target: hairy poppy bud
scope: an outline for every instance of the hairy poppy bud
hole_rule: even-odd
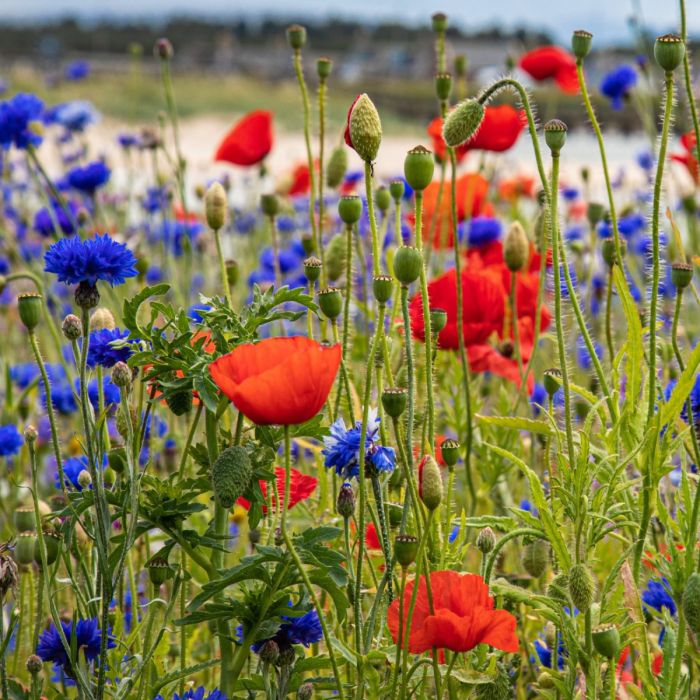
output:
[[[564,122],[558,119],[552,119],[544,125],[545,142],[550,149],[553,155],[558,155],[561,150],[565,145],[568,128]]]
[[[346,239],[344,235],[339,234],[330,239],[325,256],[325,264],[326,274],[329,281],[334,282],[343,276],[346,266]]]
[[[522,564],[528,574],[534,578],[538,578],[543,574],[546,569],[549,557],[549,549],[548,544],[543,540],[537,539],[528,543],[524,547],[522,555]]]
[[[326,182],[329,188],[334,189],[340,185],[345,175],[348,164],[348,157],[346,149],[342,145],[333,149],[329,157],[326,167]]]
[[[449,467],[453,467],[457,462],[459,458],[459,452],[460,446],[459,442],[451,438],[447,438],[440,445],[441,454],[444,461]]]
[[[421,145],[419,145],[408,151],[404,161],[404,172],[405,180],[411,188],[417,191],[422,191],[430,184],[433,178],[435,161],[432,152]]]
[[[441,308],[430,308],[430,327],[432,333],[437,334],[445,328],[447,321],[447,312]]]
[[[307,36],[305,27],[297,24],[293,24],[287,28],[286,34],[288,43],[291,48],[296,51],[300,50],[305,45]]]
[[[476,544],[477,548],[484,554],[491,552],[495,546],[496,542],[496,538],[493,530],[489,527],[484,527],[479,533],[477,537]]]
[[[658,65],[666,72],[673,72],[680,64],[683,60],[685,53],[685,44],[680,36],[671,33],[660,36],[656,40],[654,46],[654,55]]]
[[[545,689],[551,689],[555,687],[554,680],[550,672],[544,671],[538,675],[537,679],[537,683],[540,688]]]
[[[550,398],[552,398],[562,386],[562,375],[560,369],[552,368],[545,371],[543,377],[543,383],[546,391]]]
[[[126,467],[127,461],[125,447],[116,447],[109,450],[107,454],[108,464],[113,471],[117,473],[123,473]]]
[[[33,331],[39,323],[41,316],[43,299],[41,295],[37,293],[27,293],[19,295],[18,300],[18,307],[20,319],[29,331]]]
[[[590,32],[583,30],[574,30],[572,37],[572,51],[576,58],[580,60],[584,59],[590,51],[592,42],[592,35]]]
[[[373,278],[373,292],[376,300],[381,304],[386,303],[391,297],[393,289],[393,283],[394,281],[392,277],[387,275],[380,275]]]
[[[431,455],[426,455],[422,460],[419,466],[419,495],[425,506],[431,511],[437,508],[442,500],[442,479],[439,466],[435,460]]]
[[[34,553],[36,541],[36,533],[29,531],[19,532],[16,540],[14,554],[16,562],[23,566],[28,566],[34,562]]]
[[[610,238],[607,238],[602,241],[601,248],[601,253],[604,260],[609,267],[611,267],[617,263],[617,253],[614,239]],[[626,241],[620,239],[620,251],[623,257],[626,253],[627,247]]]
[[[680,262],[674,262],[671,267],[671,281],[674,286],[680,289],[684,289],[691,283],[693,276],[693,269],[691,264]]]
[[[60,549],[61,538],[53,532],[47,531],[43,531],[43,539],[46,547],[47,563],[48,565],[52,565],[57,559]],[[39,549],[39,541],[37,537],[35,542],[34,553],[34,560],[36,564],[40,566],[42,565],[41,556]]]
[[[116,322],[112,313],[109,309],[102,307],[98,307],[92,314],[90,320],[90,328],[91,332],[105,329],[110,330],[114,330],[116,327]]]
[[[589,202],[587,206],[587,218],[589,223],[592,227],[602,220],[605,214],[605,207],[601,204],[597,202]]]
[[[148,572],[151,583],[155,585],[160,586],[168,580],[173,577],[174,573],[168,562],[163,556],[156,555],[144,564]]]
[[[408,534],[400,534],[396,536],[394,543],[394,553],[399,564],[404,568],[408,568],[416,559],[418,548],[418,541],[416,537]]]
[[[278,215],[280,208],[279,198],[273,193],[268,194],[262,194],[260,199],[261,209],[265,216],[272,218]]]
[[[396,250],[393,260],[393,266],[394,274],[397,279],[402,285],[407,287],[419,278],[421,269],[423,264],[423,259],[420,251],[415,247],[403,245]]]
[[[448,73],[439,73],[435,75],[435,84],[436,94],[439,100],[444,101],[449,99],[452,89],[452,76]]]
[[[612,660],[618,658],[620,641],[620,636],[617,627],[613,624],[601,624],[592,629],[592,636],[593,644],[597,652],[604,657]]]
[[[377,207],[381,212],[386,213],[389,209],[391,205],[391,196],[389,190],[384,186],[380,186],[375,192],[375,203]]]
[[[320,309],[325,316],[330,319],[335,319],[340,315],[342,308],[342,296],[340,290],[334,287],[328,287],[318,292],[318,300]]]
[[[330,75],[332,71],[333,64],[331,59],[327,57],[322,57],[317,60],[317,73],[318,77],[322,80],[326,80]]]
[[[314,256],[310,256],[304,260],[303,264],[304,268],[304,273],[308,281],[313,283],[319,279],[322,266],[321,260]]]
[[[454,148],[468,141],[478,130],[483,120],[485,111],[483,104],[477,100],[472,98],[468,98],[460,103],[449,113],[445,119],[443,127],[443,137],[447,146]]]
[[[448,24],[448,17],[445,13],[441,12],[437,12],[432,15],[432,24],[433,30],[437,33],[443,33],[447,30]]]
[[[525,232],[519,221],[513,221],[509,227],[504,240],[503,252],[505,264],[511,272],[517,272],[523,270],[528,261],[529,255],[529,241]]]
[[[345,135],[345,142],[354,149],[363,161],[371,163],[376,159],[382,136],[381,120],[374,104],[367,94],[363,93],[357,97],[351,106],[348,114]]]
[[[205,196],[205,210],[207,222],[210,228],[215,231],[219,230],[225,225],[227,210],[227,196],[225,191],[220,182],[214,182],[207,190]]]
[[[230,509],[249,486],[252,475],[252,466],[248,454],[242,446],[232,446],[222,451],[212,466],[212,484],[215,497],[223,508]]]
[[[569,588],[569,576],[565,573],[559,573],[552,579],[547,588],[547,595],[553,600],[555,600],[563,604],[567,604],[569,600],[568,592]]]
[[[131,370],[126,363],[120,361],[115,364],[112,370],[112,382],[119,387],[126,387],[130,385],[133,377]]]
[[[354,512],[355,508],[355,498],[353,489],[350,483],[345,482],[339,490],[336,504],[337,512],[345,519],[350,518]]]
[[[357,223],[362,215],[362,201],[357,195],[348,195],[340,198],[338,202],[338,213],[344,224],[351,225]]]
[[[509,674],[501,664],[497,664],[498,673],[492,681],[487,683],[483,683],[476,686],[475,700],[509,700],[512,696],[512,683]]]
[[[382,405],[384,410],[387,415],[393,418],[397,418],[401,416],[405,409],[407,404],[407,390],[402,387],[392,387],[384,390],[381,397]]]
[[[394,180],[389,184],[389,189],[392,197],[397,204],[400,202],[404,195],[405,191],[405,184],[403,180]]]
[[[689,627],[695,636],[700,636],[700,573],[694,572],[688,579],[682,597],[682,610]]]
[[[583,564],[574,564],[569,571],[568,579],[569,593],[574,604],[581,612],[586,612],[590,607],[593,601],[594,589],[594,582],[590,570]]]
[[[26,661],[26,668],[29,673],[34,676],[39,673],[42,669],[43,665],[43,661],[39,656],[35,654],[31,654]]]

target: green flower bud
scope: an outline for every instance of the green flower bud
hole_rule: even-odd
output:
[[[170,391],[165,396],[166,403],[169,409],[177,416],[181,416],[191,411],[193,404],[193,395],[190,388],[185,388],[174,392]]]
[[[333,63],[331,59],[327,57],[322,57],[317,60],[317,75],[322,81],[327,79],[330,75],[332,71]]]
[[[568,591],[569,589],[569,576],[565,573],[559,573],[552,579],[547,588],[547,593],[548,597],[563,604],[569,604],[569,599]]]
[[[416,537],[408,534],[400,534],[396,536],[394,543],[394,551],[397,561],[404,569],[409,567],[416,559],[418,548],[418,541]]]
[[[390,527],[394,528],[399,527],[402,521],[403,517],[403,507],[401,504],[393,503],[386,503],[386,509],[388,514],[388,518]]]
[[[334,287],[329,287],[319,291],[317,296],[320,309],[325,316],[330,319],[335,319],[340,315],[342,308],[342,295],[339,289]]]
[[[552,398],[562,386],[562,374],[560,370],[555,368],[552,368],[545,371],[543,377],[543,383],[546,391],[550,398]]]
[[[558,119],[552,119],[544,125],[545,142],[550,149],[553,155],[558,155],[561,150],[565,145],[568,128],[564,122]]]
[[[92,484],[92,479],[89,472],[83,468],[78,475],[78,483],[81,489],[88,489]]]
[[[205,196],[205,212],[208,225],[212,230],[217,231],[221,229],[225,225],[228,206],[227,195],[222,185],[218,182],[214,182],[207,190]]]
[[[363,205],[362,204],[362,200],[357,195],[348,195],[340,198],[338,202],[338,213],[341,219],[345,224],[350,225],[357,223],[361,219]]]
[[[241,446],[232,446],[222,451],[212,466],[212,485],[215,497],[221,506],[225,509],[230,509],[249,486],[252,476],[252,466],[247,451]]]
[[[36,531],[36,526],[34,508],[26,506],[24,507],[18,507],[13,511],[12,518],[15,531],[19,533],[24,532]]]
[[[225,264],[227,281],[230,287],[234,287],[237,283],[239,278],[239,270],[238,263],[234,260],[229,259],[225,261]]]
[[[330,189],[336,189],[342,182],[346,172],[348,164],[348,157],[346,149],[342,146],[334,148],[329,157],[326,167],[326,183]]]
[[[682,596],[682,607],[684,616],[689,627],[696,637],[700,636],[700,574],[696,572],[691,574],[687,581]]]
[[[376,190],[374,195],[375,199],[375,203],[377,207],[380,211],[384,213],[388,211],[391,205],[391,196],[389,190],[385,186],[381,186]]]
[[[675,34],[670,33],[657,38],[654,45],[654,55],[658,65],[667,73],[672,72],[680,65],[683,60],[685,53],[685,44],[682,38]]]
[[[419,466],[419,495],[425,506],[431,511],[436,509],[441,503],[443,494],[442,479],[439,466],[435,460],[431,455],[426,455],[422,460]]]
[[[37,326],[41,318],[43,299],[41,295],[36,293],[27,293],[19,295],[18,300],[18,307],[20,319],[29,331],[33,331]]]
[[[345,272],[346,266],[346,241],[345,236],[341,234],[337,234],[331,238],[326,251],[325,260],[325,264],[326,276],[330,282],[334,282],[342,277]]]
[[[581,612],[586,612],[590,607],[593,601],[594,591],[594,583],[592,575],[589,569],[583,564],[576,564],[569,570],[569,593],[574,604]]]
[[[319,279],[321,272],[322,264],[321,260],[314,256],[310,256],[304,260],[303,264],[304,268],[304,273],[308,281],[312,283],[317,281]]]
[[[342,517],[346,519],[351,517],[355,510],[355,498],[353,489],[351,484],[346,482],[341,487],[338,493],[336,505],[337,511]]]
[[[393,277],[386,275],[380,275],[373,278],[373,291],[375,299],[381,304],[384,304],[391,299],[394,283]]]
[[[437,334],[445,328],[447,321],[447,312],[441,308],[430,308],[429,312],[430,314],[430,327],[432,333]]]
[[[108,450],[107,456],[109,467],[115,472],[121,474],[126,470],[127,462],[126,451],[124,447],[116,447]]]
[[[583,30],[574,30],[572,37],[572,51],[576,58],[580,60],[584,59],[590,51],[592,42],[592,35],[590,32]]]
[[[357,153],[364,162],[371,163],[375,160],[381,143],[382,133],[381,120],[374,104],[367,94],[363,92],[355,101],[349,110],[345,135],[346,141]]]
[[[554,688],[555,686],[554,680],[550,672],[544,671],[538,675],[537,679],[537,683],[539,687],[545,690]]]
[[[524,269],[528,261],[530,252],[529,243],[526,233],[519,221],[513,221],[509,227],[504,239],[503,252],[505,264],[511,272],[517,272]]]
[[[420,251],[416,247],[402,245],[396,251],[393,260],[394,275],[401,284],[407,287],[419,278],[421,269],[423,265],[423,259]]]
[[[467,67],[467,57],[463,54],[457,54],[454,58],[454,71],[457,76],[461,78],[466,77]]]
[[[58,535],[50,531],[43,531],[43,537],[46,549],[47,559],[47,564],[52,565],[56,560],[60,551],[60,546],[61,540]],[[34,553],[34,562],[40,566],[42,565],[39,542],[38,537],[35,542]]]
[[[161,585],[173,577],[174,571],[170,566],[167,559],[157,554],[144,564],[148,572],[151,583],[157,586]]]
[[[604,260],[609,267],[611,267],[617,263],[617,253],[614,238],[605,238],[601,244],[601,253]],[[621,239],[620,242],[620,251],[623,257],[626,253],[627,248],[627,244],[625,240]]]
[[[405,184],[403,180],[394,180],[390,183],[389,190],[391,195],[395,202],[395,203],[399,204],[404,195],[405,191]]]
[[[439,73],[435,75],[435,87],[437,98],[442,101],[446,101],[449,99],[452,89],[452,76],[448,73]]]
[[[601,624],[592,629],[592,636],[593,644],[597,652],[607,659],[613,660],[617,660],[619,654],[620,638],[619,632],[617,628],[614,624]]]
[[[460,443],[452,438],[447,438],[440,444],[440,449],[443,460],[448,467],[453,467],[457,462],[459,458]]]
[[[549,559],[549,547],[547,542],[541,539],[537,539],[524,545],[522,556],[522,564],[527,573],[534,578],[539,578],[546,570]]]
[[[279,199],[275,193],[271,193],[269,194],[262,194],[260,199],[261,209],[265,216],[272,218],[278,215],[280,210],[280,204]]]
[[[433,178],[435,162],[432,152],[421,145],[419,145],[408,151],[404,161],[404,173],[405,179],[409,186],[416,191],[423,191],[431,182]]]
[[[489,527],[484,527],[479,533],[475,544],[482,554],[486,554],[490,552],[494,549],[496,542],[496,538],[493,530]]]
[[[392,418],[399,418],[405,410],[407,403],[407,390],[402,387],[392,387],[384,390],[381,397],[382,405],[385,413]]]
[[[443,137],[447,146],[454,148],[468,141],[478,130],[483,120],[485,111],[483,104],[477,100],[472,98],[468,98],[457,105],[446,117],[443,127]]]
[[[671,281],[674,286],[680,289],[684,289],[692,282],[693,274],[693,269],[691,264],[680,262],[674,262],[671,267]]]
[[[17,563],[24,566],[28,566],[34,562],[34,552],[37,538],[35,532],[25,531],[19,533],[16,540],[14,555]]]
[[[293,24],[287,28],[286,34],[288,43],[291,48],[296,51],[301,50],[306,43],[307,35],[305,27],[297,24]]]
[[[475,696],[476,700],[510,700],[513,696],[512,682],[507,672],[501,664],[497,664],[498,673],[494,680],[488,683],[483,683],[476,686]]]
[[[447,29],[449,23],[448,18],[446,14],[442,12],[437,12],[432,15],[432,27],[434,32],[439,33],[444,33]]]
[[[587,218],[589,223],[591,227],[593,227],[602,220],[605,215],[605,208],[602,204],[595,202],[589,202],[587,208]]]
[[[120,361],[115,364],[111,374],[112,382],[117,386],[122,388],[127,387],[131,384],[133,376],[132,371],[126,363]]]

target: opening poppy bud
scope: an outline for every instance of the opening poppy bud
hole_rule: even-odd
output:
[[[558,119],[552,119],[545,124],[544,127],[545,141],[553,155],[558,155],[560,151],[565,145],[568,128],[564,122]]]
[[[126,363],[120,361],[115,364],[112,370],[112,382],[119,387],[125,387],[129,386],[132,380],[132,371]]]
[[[338,495],[336,505],[338,514],[347,519],[353,515],[355,508],[355,497],[353,489],[350,483],[346,482],[341,486]]]
[[[225,509],[230,509],[243,494],[249,486],[252,476],[252,466],[247,451],[241,446],[232,446],[222,451],[212,466],[212,485],[215,497],[221,506]]]
[[[449,99],[452,89],[452,76],[448,73],[439,73],[435,75],[435,84],[436,94],[439,100],[444,101]]]
[[[205,196],[205,209],[207,222],[210,228],[215,231],[220,230],[225,225],[227,210],[227,198],[226,193],[220,182],[214,182],[207,190]]]
[[[592,42],[592,34],[585,30],[574,30],[572,37],[572,51],[575,57],[580,60],[584,59],[590,51]]]
[[[590,570],[583,564],[574,564],[569,571],[568,579],[569,593],[574,604],[581,612],[586,612],[590,607],[593,601],[594,589],[594,582]]]
[[[317,281],[319,278],[321,273],[322,263],[320,259],[314,256],[310,256],[304,260],[303,264],[304,268],[304,273],[308,281],[312,283]]]
[[[22,322],[29,331],[33,331],[39,323],[41,317],[42,307],[42,295],[35,293],[28,293],[19,295],[18,300],[18,305],[19,315]]]
[[[166,38],[161,38],[156,41],[154,48],[154,52],[156,56],[164,60],[171,60],[174,54],[174,50],[172,45],[170,41]]]
[[[156,555],[145,564],[151,583],[158,586],[161,585],[173,577],[174,572],[164,557]]]
[[[109,330],[114,330],[116,327],[116,323],[113,314],[109,309],[102,307],[98,307],[92,314],[90,320],[90,331]]]
[[[676,262],[672,264],[671,271],[671,276],[672,284],[676,287],[682,289],[686,288],[691,283],[693,276],[693,269],[691,264],[680,262]]]
[[[297,693],[297,700],[311,700],[313,693],[313,683],[307,682],[299,686]]]
[[[437,334],[443,330],[447,322],[447,312],[441,308],[430,308],[430,327],[432,333]]]
[[[602,220],[605,214],[605,209],[603,205],[597,202],[590,202],[587,207],[587,217],[589,224],[593,227]]]
[[[262,194],[260,199],[261,209],[265,216],[272,218],[278,215],[280,208],[279,198],[273,193],[268,194]]]
[[[120,474],[125,471],[127,464],[126,452],[124,447],[117,447],[108,451],[107,456],[109,467],[115,472]]]
[[[348,195],[340,198],[338,202],[338,213],[342,221],[347,225],[351,225],[358,222],[362,214],[362,200],[357,195]]]
[[[592,636],[593,644],[597,652],[607,659],[617,659],[619,654],[620,636],[617,627],[613,624],[601,624],[592,629]]]
[[[552,579],[547,588],[547,595],[553,600],[555,600],[563,604],[568,604],[569,602],[568,590],[569,584],[569,576],[565,573],[559,573]]]
[[[419,495],[425,506],[430,510],[434,510],[439,506],[442,499],[442,479],[439,466],[435,460],[431,455],[426,455],[419,465]]]
[[[407,287],[418,279],[423,265],[423,259],[420,251],[415,247],[403,245],[396,250],[393,260],[393,265],[394,275],[401,284]]]
[[[27,659],[26,664],[26,668],[28,672],[32,675],[36,675],[42,670],[43,664],[42,660],[37,654],[31,654]]]
[[[484,527],[479,533],[477,537],[476,544],[477,548],[484,554],[491,552],[495,546],[496,542],[496,538],[493,530],[489,527]]]
[[[601,248],[601,253],[603,258],[607,265],[611,267],[617,263],[617,253],[614,239],[610,238],[607,238],[602,241]],[[620,251],[623,257],[625,255],[627,247],[626,241],[620,239]]]
[[[657,64],[667,73],[672,72],[678,67],[683,60],[685,53],[685,44],[680,36],[671,33],[660,36],[656,40],[654,46],[654,54]]]
[[[371,163],[376,159],[382,136],[381,120],[374,104],[367,94],[363,93],[357,97],[349,109],[345,133],[345,142],[352,147],[364,162]]]
[[[529,254],[529,241],[524,229],[519,221],[513,221],[509,227],[504,240],[503,252],[505,264],[511,272],[517,272],[523,270],[528,262]]]
[[[478,100],[472,98],[468,98],[457,105],[447,116],[444,122],[443,129],[443,137],[447,146],[454,148],[468,141],[478,130],[484,118],[485,108]]]
[[[389,209],[391,205],[391,196],[389,190],[384,186],[380,186],[375,192],[375,203],[377,207],[381,212],[386,213]]]
[[[405,180],[411,188],[417,191],[423,191],[432,182],[434,171],[435,162],[432,152],[421,145],[419,145],[408,151],[404,161],[404,172]]]
[[[16,531],[21,532],[34,531],[36,528],[35,516],[33,507],[18,507],[13,512],[13,524]]]
[[[97,287],[85,281],[81,281],[77,287],[74,296],[76,305],[82,309],[87,310],[94,308],[99,304],[100,296]]]
[[[225,261],[226,275],[229,286],[233,287],[237,284],[239,277],[239,270],[238,263],[234,260],[229,259]]]
[[[457,462],[459,458],[460,443],[454,439],[448,438],[441,443],[440,448],[443,461],[446,463],[448,467],[453,467]]]
[[[25,531],[18,534],[15,544],[14,556],[17,563],[23,566],[28,566],[34,562],[34,552],[36,541],[36,536],[34,532]]]
[[[92,484],[92,479],[88,471],[83,469],[79,472],[78,477],[78,483],[82,489],[88,489]]]
[[[401,416],[406,409],[407,401],[407,390],[402,387],[392,387],[384,390],[381,397],[382,405],[386,414],[392,418],[397,418]]]
[[[445,13],[441,12],[437,12],[432,15],[432,23],[433,31],[437,33],[444,33],[447,29],[449,21],[448,22],[448,17]]]
[[[396,536],[394,543],[394,551],[397,561],[404,569],[409,567],[416,559],[418,548],[418,539],[414,536],[406,534],[400,534]]]
[[[403,180],[393,180],[389,186],[389,191],[396,204],[400,202],[404,195],[405,191],[405,184]]]
[[[317,60],[317,71],[318,77],[322,80],[326,80],[331,74],[333,65],[332,60],[327,57],[322,57]]]
[[[454,71],[457,76],[461,78],[466,77],[467,67],[467,59],[466,55],[462,54],[457,54],[454,59]]]
[[[334,282],[343,276],[346,266],[346,236],[338,234],[331,238],[326,251],[325,262],[326,275],[331,282]]]
[[[391,297],[393,289],[393,278],[387,275],[380,275],[373,278],[373,292],[376,300],[381,304],[385,304]]]
[[[700,573],[694,572],[688,579],[682,595],[682,607],[684,615],[689,627],[697,638],[700,634]]]
[[[286,34],[288,43],[291,48],[296,51],[302,49],[306,42],[307,37],[306,28],[303,26],[297,24],[293,24],[287,28]]]
[[[555,368],[552,368],[545,371],[543,377],[543,382],[545,390],[551,399],[562,386],[562,374],[560,370]]]
[[[335,319],[340,315],[342,308],[342,295],[339,289],[334,287],[328,287],[318,292],[318,301],[320,309],[325,316],[330,319]]]
[[[57,559],[60,549],[60,537],[52,531],[43,531],[43,539],[46,547],[47,563],[48,565],[52,565]],[[41,567],[42,563],[39,542],[37,538],[35,541],[34,554],[34,562]]]
[[[543,540],[537,539],[526,544],[523,549],[522,558],[522,564],[527,573],[534,578],[539,578],[546,570],[549,558],[549,549],[548,544]]]
[[[329,188],[334,189],[340,185],[345,175],[348,164],[348,157],[346,149],[342,146],[334,148],[329,157],[326,167],[326,182]]]

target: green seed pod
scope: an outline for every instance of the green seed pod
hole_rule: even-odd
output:
[[[340,198],[338,202],[338,213],[342,221],[347,225],[351,225],[356,223],[361,219],[363,205],[362,204],[362,200],[357,195],[348,195]]]
[[[617,263],[617,253],[614,239],[610,238],[605,238],[601,244],[601,253],[604,260],[609,267],[611,267]],[[620,242],[620,251],[623,257],[625,256],[627,248],[627,244],[625,240],[621,239]]]
[[[346,142],[349,138],[349,144],[366,163],[372,163],[376,158],[381,143],[382,133],[381,121],[377,110],[374,104],[367,94],[363,92],[355,101],[351,107],[348,115],[346,135]]]
[[[447,146],[454,148],[468,141],[478,130],[484,118],[484,106],[477,100],[472,98],[468,98],[457,105],[446,117],[443,127],[443,137]]]
[[[440,444],[440,449],[443,460],[448,467],[453,467],[457,462],[459,458],[460,443],[452,438],[447,438]]]
[[[407,390],[402,387],[392,387],[384,390],[381,397],[382,405],[386,414],[392,418],[397,418],[401,416],[405,410],[407,403]]]
[[[338,493],[336,505],[338,514],[347,519],[351,517],[355,510],[355,498],[353,489],[350,483],[345,482],[341,487]]]
[[[462,54],[457,54],[454,58],[454,71],[457,76],[461,78],[466,77],[467,67],[467,59],[466,55]]]
[[[549,559],[549,547],[547,542],[541,539],[537,539],[526,544],[523,549],[522,558],[522,564],[527,573],[534,578],[539,578],[546,570]]]
[[[373,277],[373,290],[374,296],[378,303],[385,304],[391,297],[394,285],[394,281],[392,277],[387,275],[381,275]]]
[[[439,466],[435,460],[431,455],[426,455],[421,462],[419,467],[420,497],[426,507],[431,511],[436,509],[441,504],[443,492],[442,479]]]
[[[322,81],[327,79],[330,75],[332,71],[333,63],[331,59],[327,57],[320,57],[317,61],[316,65],[317,69],[317,75]]]
[[[220,230],[225,225],[228,205],[226,192],[220,182],[214,182],[207,190],[205,196],[205,209],[207,222],[210,228],[215,231]]]
[[[395,203],[399,204],[404,195],[405,191],[405,184],[403,180],[394,180],[390,183],[389,190],[391,195],[395,202]]]
[[[401,534],[396,536],[394,543],[394,553],[399,564],[404,568],[408,568],[416,559],[418,548],[418,541],[416,537],[408,534]]]
[[[551,580],[547,588],[547,593],[548,597],[563,604],[569,604],[569,599],[568,591],[569,589],[569,576],[565,573],[559,573]]]
[[[581,612],[586,612],[590,607],[593,601],[594,589],[594,582],[590,570],[583,564],[576,564],[569,570],[569,593],[574,604]]]
[[[333,287],[328,287],[318,292],[317,296],[320,309],[325,316],[330,319],[335,319],[340,315],[342,308],[342,295],[340,289]]]
[[[399,527],[402,521],[403,517],[403,505],[396,503],[386,503],[386,509],[388,514],[388,518],[390,527],[394,528]]]
[[[325,262],[326,276],[330,282],[334,282],[342,277],[345,272],[346,266],[346,241],[345,236],[341,234],[334,235],[328,244],[325,257]]]
[[[13,511],[12,518],[15,531],[19,533],[26,532],[31,532],[36,530],[35,514],[33,507],[18,507]]]
[[[34,554],[37,537],[34,532],[24,531],[26,532],[20,532],[16,540],[14,555],[17,563],[24,566],[28,566],[34,562]]]
[[[46,548],[47,560],[47,565],[52,565],[56,560],[60,551],[61,538],[56,534],[49,531],[43,531],[43,537]],[[34,560],[40,567],[42,564],[39,542],[38,537],[35,542],[34,555]]]
[[[583,30],[574,30],[572,37],[572,51],[575,57],[580,60],[584,59],[590,51],[592,42],[592,35],[590,32]]]
[[[526,233],[519,221],[513,221],[509,227],[504,239],[503,252],[505,264],[511,272],[517,272],[524,269],[528,261],[530,252],[529,243]]]
[[[558,155],[561,150],[565,145],[568,128],[564,122],[558,119],[552,119],[544,125],[545,142],[550,149],[553,155]]]
[[[127,464],[127,459],[125,447],[116,447],[109,450],[107,454],[108,464],[113,471],[120,474],[125,471]]]
[[[419,145],[408,151],[404,161],[404,173],[405,179],[409,186],[416,191],[423,191],[431,182],[433,178],[435,162],[432,152],[421,145]]]
[[[613,624],[601,624],[592,629],[592,639],[596,651],[604,657],[611,660],[618,658],[620,642],[620,636],[617,627]]]
[[[674,262],[671,267],[671,281],[674,286],[680,289],[684,289],[692,282],[693,274],[693,269],[691,264],[680,262]]]
[[[319,279],[321,272],[322,264],[321,260],[314,256],[310,256],[304,260],[303,264],[304,268],[304,273],[308,281],[312,283],[317,281]]]
[[[605,206],[597,202],[589,202],[587,208],[587,217],[589,224],[593,227],[602,220],[605,215]]]
[[[670,33],[657,38],[654,45],[654,55],[658,65],[667,73],[672,72],[680,65],[683,60],[685,53],[685,44],[680,36]]]
[[[451,95],[452,89],[452,76],[448,73],[439,73],[435,75],[435,87],[437,98],[441,101],[447,101]]]
[[[489,527],[484,527],[479,533],[477,537],[476,544],[477,548],[484,554],[491,552],[495,546],[496,542],[496,538],[493,530]]]
[[[262,194],[260,198],[261,209],[265,216],[272,218],[278,215],[280,210],[280,204],[279,199],[275,193],[271,193],[269,194]]]
[[[348,157],[346,149],[342,146],[334,148],[329,157],[326,167],[326,183],[330,189],[336,189],[342,182],[346,172],[348,164]]]
[[[415,247],[402,245],[396,251],[393,260],[394,275],[401,284],[407,287],[418,279],[423,265],[423,260],[421,252]]]
[[[446,14],[442,12],[437,12],[432,15],[432,27],[434,32],[439,33],[444,33],[447,29],[449,22],[448,18]]]
[[[543,377],[543,383],[546,391],[550,398],[552,398],[562,386],[562,374],[560,370],[555,368],[552,368],[545,371]]]
[[[306,42],[307,37],[306,28],[297,24],[293,24],[287,28],[286,33],[288,43],[291,48],[296,51],[302,49]]]
[[[700,574],[696,572],[691,574],[687,581],[682,597],[682,605],[683,613],[690,629],[696,637],[700,636]]]
[[[437,334],[445,328],[447,321],[447,312],[441,308],[430,308],[429,312],[430,314],[430,325],[432,333]]]
[[[174,573],[168,562],[164,557],[155,554],[145,565],[148,572],[151,583],[157,586],[161,585],[173,577]]]
[[[252,466],[248,454],[242,446],[232,446],[222,451],[212,466],[212,484],[215,497],[223,508],[230,509],[249,486],[252,475]]]
[[[43,298],[40,294],[34,293],[19,294],[18,301],[18,308],[20,319],[29,331],[33,331],[37,326],[41,318]]]

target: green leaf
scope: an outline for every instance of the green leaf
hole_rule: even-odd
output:
[[[627,323],[627,339],[625,343],[627,358],[626,376],[627,380],[625,395],[625,410],[629,412],[635,412],[641,389],[642,377],[642,368],[644,357],[642,326],[637,307],[629,292],[624,275],[619,266],[615,266],[613,270],[616,288],[622,304]]]
[[[523,417],[511,416],[486,416],[477,414],[475,417],[478,422],[482,424],[516,430],[522,430],[544,435],[551,435],[552,431],[548,423],[544,421],[536,420]]]
[[[123,319],[124,327],[136,336],[142,337],[148,334],[139,326],[137,318],[140,307],[149,297],[165,295],[170,290],[170,285],[163,283],[158,285],[148,286],[131,299],[124,301],[123,312]]]
[[[700,364],[700,343],[697,343],[687,360],[685,369],[681,374],[675,386],[667,403],[661,408],[660,415],[660,426],[662,427],[674,420],[680,415],[682,408],[694,386],[696,379],[697,371]]]

